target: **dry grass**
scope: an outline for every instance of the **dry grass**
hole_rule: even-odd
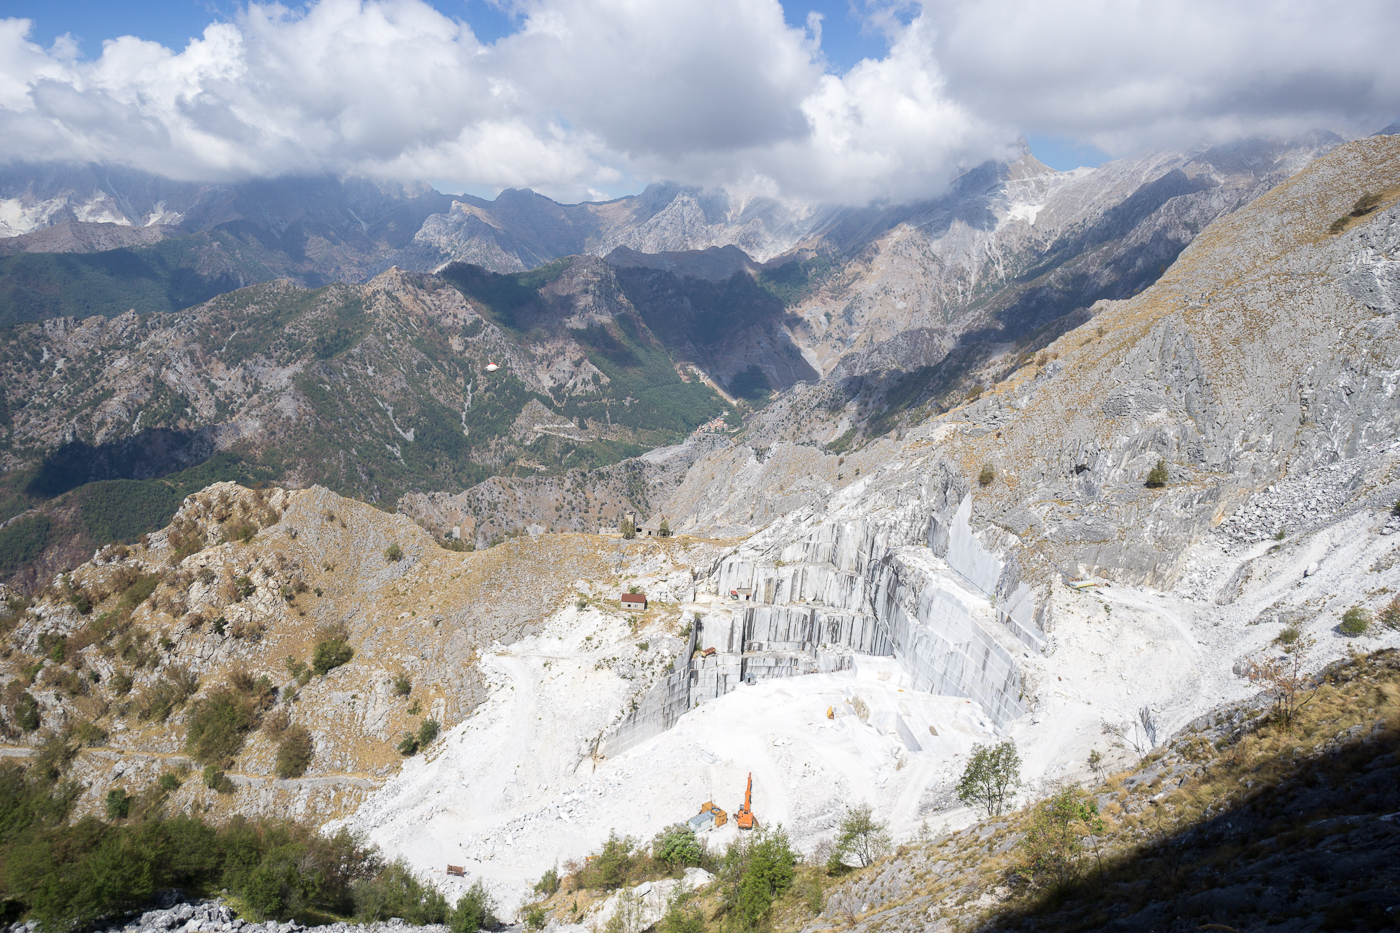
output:
[[[1265,715],[1235,741],[1214,743],[1199,735],[1186,735],[1143,761],[1175,770],[1174,777],[1127,783],[1139,770],[1115,773],[1087,792],[1097,798],[1105,825],[1102,850],[1108,878],[1131,883],[1153,878],[1142,897],[1173,893],[1187,876],[1187,866],[1165,866],[1156,861],[1157,846],[1222,813],[1269,802],[1275,789],[1333,755],[1342,755],[1342,767],[1349,767],[1346,756],[1361,740],[1348,734],[1355,726],[1368,735],[1379,725],[1379,745],[1358,753],[1369,757],[1388,749],[1400,749],[1400,653],[1387,651],[1342,663],[1330,672],[1311,705],[1295,716],[1291,730]],[[1060,899],[1043,890],[1017,885],[1011,877],[1020,859],[1016,849],[993,855],[987,853],[1008,838],[1020,839],[1028,823],[1028,808],[1002,818],[1006,824],[984,841],[980,824],[928,845],[914,846],[892,859],[909,880],[919,879],[906,896],[892,902],[878,902],[849,924],[877,930],[882,913],[916,898],[927,898],[934,916],[960,929],[981,929],[1005,919],[1056,909]],[[859,902],[850,892],[889,867],[888,860],[849,876],[831,888],[831,896]],[[1247,839],[1216,846],[1207,861],[1222,868],[1247,851]],[[1006,891],[991,908],[973,904],[980,895],[1000,888]],[[1307,835],[1301,830],[1278,838],[1286,844]],[[1305,814],[1303,822],[1332,814]],[[930,868],[941,860],[943,867],[934,873]]]

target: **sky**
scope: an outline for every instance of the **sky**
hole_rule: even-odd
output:
[[[1039,159],[1058,170],[1095,164],[1147,147],[1189,148],[1254,135],[1291,136],[1319,129],[1364,136],[1400,116],[1400,2],[1352,0],[1346,4],[1273,0],[670,0],[327,0],[286,4],[217,0],[151,0],[127,4],[86,0],[0,0],[0,161],[110,161],[185,180],[220,181],[292,173],[349,173],[407,181],[427,178],[441,189],[491,195],[506,187],[529,187],[562,201],[616,197],[662,179],[796,201],[857,204],[934,196],[964,170],[989,159],[1015,158],[1026,141]]]

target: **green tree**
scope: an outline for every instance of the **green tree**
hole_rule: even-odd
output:
[[[1105,830],[1096,803],[1077,786],[1070,785],[1062,788],[1049,798],[1036,806],[1025,834],[1018,846],[1021,857],[1018,872],[1030,883],[1054,890],[1063,890],[1080,877],[1085,835],[1094,841],[1096,853],[1099,838]]]
[[[585,871],[586,886],[612,890],[617,889],[627,882],[633,863],[633,853],[637,842],[631,837],[618,837],[615,832],[610,832],[609,838],[605,842],[598,856],[590,863]]]
[[[766,922],[774,900],[792,886],[798,857],[781,825],[773,828],[759,827],[730,844],[721,863],[721,876],[725,882],[725,899],[738,928],[742,930],[756,930]]]
[[[633,521],[629,516],[622,518],[620,529],[621,534],[624,539],[634,539],[636,535],[636,529]]]
[[[604,927],[604,933],[640,933],[644,929],[645,911],[641,898],[629,891],[622,891],[616,897],[615,910]]]
[[[246,735],[258,724],[261,713],[258,699],[227,688],[219,688],[211,693],[196,705],[188,724],[186,742],[187,748],[197,760],[207,765],[226,767],[242,749]]]
[[[493,898],[479,877],[458,900],[447,921],[448,926],[455,933],[471,933],[496,926],[497,920],[494,914],[495,903]]]
[[[655,857],[673,871],[684,866],[698,865],[702,854],[701,846],[692,829],[687,824],[677,823],[666,827],[654,838],[652,845],[652,851]]]
[[[660,523],[658,531],[658,535],[664,538],[669,537],[671,533],[668,521],[663,518]]]
[[[557,868],[552,868],[545,871],[538,882],[533,886],[534,893],[547,897],[553,896],[559,890],[560,882]]]
[[[1000,815],[1008,802],[1020,785],[1020,759],[1013,739],[1008,739],[996,745],[975,744],[958,786],[957,793],[961,801],[982,810],[988,818]]]
[[[1163,459],[1159,459],[1157,463],[1149,472],[1145,485],[1149,488],[1161,488],[1166,486],[1169,481],[1169,475],[1165,463]]]
[[[830,870],[838,869],[853,858],[861,867],[865,867],[889,852],[891,842],[886,823],[874,819],[873,807],[867,803],[848,808],[842,820],[835,838],[828,866]]]
[[[402,560],[404,556],[402,549],[396,542],[388,546],[384,553],[386,560],[393,562],[398,562]]]
[[[421,723],[419,729],[417,737],[419,746],[424,748],[433,742],[440,732],[440,725],[435,719],[427,719]]]

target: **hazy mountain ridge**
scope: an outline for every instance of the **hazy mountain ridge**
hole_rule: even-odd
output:
[[[606,464],[680,438],[726,409],[721,399],[653,333],[619,288],[605,262],[583,257],[517,278],[498,276],[475,267],[448,267],[446,278],[393,271],[365,285],[337,285],[307,292],[285,281],[253,286],[173,314],[54,319],[10,328],[0,342],[6,520],[33,509],[1,532],[5,577],[22,570],[25,583],[46,579],[103,540],[87,510],[89,483],[141,480],[129,495],[161,498],[216,454],[231,458],[212,479],[275,479],[301,486],[317,483],[390,507],[406,491],[461,490],[499,472],[553,472]],[[604,517],[591,508],[588,514],[554,515],[549,527],[595,530]],[[145,528],[129,528],[115,540],[131,540]],[[462,534],[473,541],[475,524],[468,520]]]

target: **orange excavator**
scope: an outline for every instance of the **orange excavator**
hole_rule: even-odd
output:
[[[735,821],[738,829],[753,829],[756,825],[756,819],[753,813],[751,804],[752,786],[752,775],[750,772],[748,780],[744,802],[735,814]]]

